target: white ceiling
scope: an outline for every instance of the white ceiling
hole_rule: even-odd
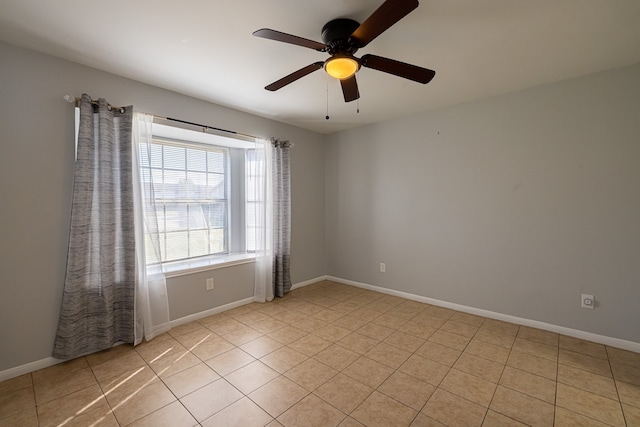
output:
[[[382,0],[245,0],[240,1],[158,0],[0,0],[0,40],[222,105],[323,133],[329,133],[391,118],[510,92],[538,85],[640,62],[640,0],[423,0],[419,7],[355,55],[375,54],[433,69],[438,74],[430,84],[423,85],[370,69],[362,68],[357,75],[361,97],[357,114],[357,102],[344,103],[338,80],[331,80],[321,69],[276,92],[264,91],[264,86],[308,64],[326,59],[327,54],[300,47],[251,36],[259,28],[269,28],[321,42],[321,27],[332,18],[347,17],[362,22],[381,4]],[[328,104],[330,120],[324,120]]]

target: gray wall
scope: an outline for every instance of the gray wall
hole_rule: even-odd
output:
[[[327,274],[341,278],[640,343],[640,64],[602,73],[330,135],[326,152]],[[594,311],[580,308],[580,293],[594,294],[598,305]],[[387,273],[379,273],[379,262],[386,262]]]
[[[236,266],[217,269],[185,275],[176,276],[168,279],[168,295],[170,303],[170,318],[176,320],[197,313],[203,312],[216,307],[232,303],[253,296],[254,290],[254,279],[255,263],[248,263]],[[214,278],[214,291],[204,291],[207,278]]]
[[[62,99],[63,95],[105,97],[115,105],[135,104],[136,110],[198,122],[265,137],[276,136],[296,143],[292,153],[293,196],[292,275],[294,283],[328,275],[613,337],[640,342],[640,219],[640,65],[624,68],[328,136],[324,136],[170,92],[40,54],[0,43],[0,145],[0,222],[3,226],[0,250],[0,371],[49,357],[57,323],[64,277],[73,167],[73,107]],[[170,312],[173,320],[252,296],[253,275],[249,264],[169,279]],[[580,292],[596,294],[597,310],[579,309]],[[215,277],[216,291],[204,292],[205,278]],[[387,263],[387,273],[378,273],[378,263]]]
[[[322,135],[205,102],[44,55],[0,43],[0,143],[3,151],[0,157],[0,222],[2,229],[0,246],[0,371],[50,357],[56,329],[63,286],[67,246],[74,158],[74,107],[63,100],[64,95],[78,96],[85,92],[95,98],[104,97],[114,105],[134,105],[136,110],[210,125],[264,137],[279,137],[296,143],[292,153],[292,280],[296,283],[325,275],[324,240],[324,148]],[[249,297],[253,294],[253,273],[244,266],[173,278],[168,281],[171,315],[174,319]],[[216,291],[205,292],[205,277],[216,277]]]

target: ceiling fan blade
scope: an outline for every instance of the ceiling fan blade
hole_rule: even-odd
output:
[[[309,48],[314,50],[323,52],[327,47],[322,43],[296,36],[270,29],[260,29],[252,33],[254,36],[263,38],[282,42],[296,45]]]
[[[356,100],[360,97],[357,83],[356,79],[355,74],[350,77],[346,79],[340,80],[345,102],[350,102]]]
[[[387,0],[354,31],[351,37],[359,48],[364,47],[373,40],[393,25],[412,11],[419,6],[418,0]]]
[[[265,89],[270,91],[274,91],[278,90],[287,85],[323,67],[324,62],[315,62],[280,79],[276,81],[265,87]]]
[[[391,74],[418,82],[424,84],[429,83],[435,75],[435,71],[410,64],[374,55],[367,54],[362,57],[360,61],[362,66]]]

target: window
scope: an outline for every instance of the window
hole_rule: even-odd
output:
[[[152,186],[156,207],[161,262],[170,262],[246,251],[248,232],[245,211],[247,207],[245,165],[248,158],[246,154],[254,144],[243,141],[154,123],[152,145],[141,147],[141,175],[144,185]],[[147,253],[147,260],[154,260],[153,254]],[[147,248],[153,252],[153,245],[147,244]]]
[[[257,169],[255,165],[256,161],[256,154],[255,150],[247,150],[246,153],[247,176],[246,185],[246,248],[248,252],[256,252],[256,236],[259,225],[256,220],[257,216],[256,209],[259,209],[256,185],[258,185]]]
[[[228,154],[227,149],[214,146],[197,146],[154,138],[149,154],[143,152],[142,175],[144,183],[153,182],[158,224],[161,256],[162,261],[172,261],[228,252],[228,197],[227,184]]]

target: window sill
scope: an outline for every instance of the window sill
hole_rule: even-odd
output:
[[[162,266],[166,277],[168,278],[196,273],[206,271],[255,262],[255,254],[251,253],[231,253],[226,255],[206,257],[195,259],[186,260],[167,263]]]

